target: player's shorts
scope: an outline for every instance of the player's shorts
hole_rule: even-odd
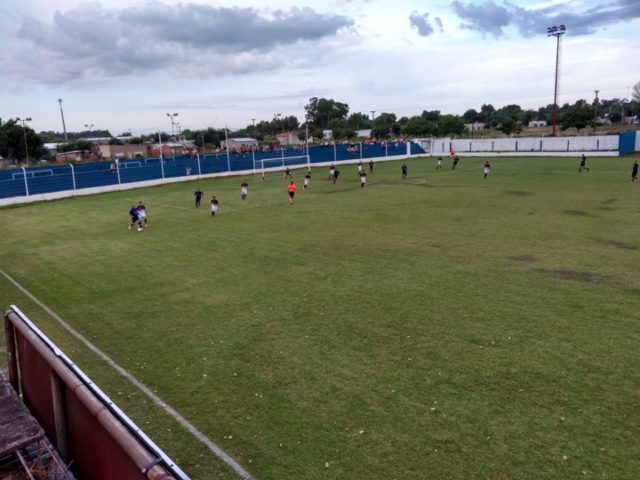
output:
[[[242,188],[241,190],[241,194],[246,195],[248,194],[248,189],[246,188]]]
[[[131,215],[131,219],[132,223],[134,223],[138,221],[139,221],[139,217],[136,215],[137,216]]]
[[[138,217],[141,221],[142,220],[146,219],[146,213],[142,212],[141,211],[138,215]]]
[[[295,194],[295,192],[288,192],[290,197],[293,198]]]
[[[485,168],[484,170],[484,174],[488,174],[490,173],[490,169],[489,168]]]

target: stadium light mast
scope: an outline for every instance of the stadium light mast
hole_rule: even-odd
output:
[[[594,116],[593,127],[594,135],[595,135],[597,127],[597,112],[598,98],[599,90],[595,90],[594,109]]]
[[[26,127],[25,122],[29,122],[33,119],[29,117],[22,119],[18,117],[16,120],[22,123],[23,129],[24,140],[26,159],[26,163],[29,164],[29,156],[27,140],[26,131]]]
[[[253,131],[253,135],[256,139],[257,140],[256,128],[255,123],[256,119],[254,118],[252,118]]]
[[[565,25],[561,25],[557,26],[547,27],[547,35],[548,37],[552,36],[556,37],[557,42],[556,47],[555,77],[554,95],[554,99],[552,117],[552,136],[556,137],[557,133],[557,114],[558,108],[557,104],[558,84],[559,62],[560,41],[560,37],[565,34],[566,30]]]
[[[371,132],[370,134],[373,139],[374,136],[374,129],[375,115],[376,111],[375,110],[371,110],[372,119],[372,123]]]
[[[63,127],[65,142],[69,141],[68,140],[64,115],[62,104],[62,100],[60,97],[58,100],[60,108],[61,115]]]
[[[170,118],[172,130],[172,137],[175,136],[175,129],[174,127],[175,123],[174,119],[178,116],[178,113],[169,114],[171,113],[166,113],[166,115]]]
[[[87,128],[90,133],[93,131],[94,124],[84,124],[84,127]]]

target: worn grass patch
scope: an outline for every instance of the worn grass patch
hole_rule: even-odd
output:
[[[199,181],[0,210],[0,266],[228,452],[260,480],[387,479],[636,479],[640,470],[640,410],[638,356],[640,341],[640,250],[630,248],[640,237],[637,188],[629,188],[629,159],[593,158],[589,176],[576,174],[577,158],[493,158],[491,178],[483,181],[483,159],[466,158],[456,170],[433,170],[433,159],[410,159],[408,181],[401,181],[400,162],[378,163],[365,188],[360,188],[355,166],[345,166],[336,186],[326,179],[327,169],[314,169],[310,189],[296,193],[296,205],[290,207],[282,174],[249,177],[249,199],[240,199],[240,178]],[[198,442],[59,327],[4,279],[0,279],[0,304],[17,304],[195,479],[236,478]],[[142,233],[127,230],[130,203],[141,199],[147,204],[150,227]],[[193,192],[198,188],[221,199],[219,215],[212,219],[206,207],[193,208]],[[617,208],[597,211],[605,203]]]

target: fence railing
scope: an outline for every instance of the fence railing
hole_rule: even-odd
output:
[[[130,479],[169,480],[189,480],[188,476],[158,447],[49,339],[14,305],[5,314],[5,330],[9,379],[13,387],[22,397],[25,404],[56,447],[62,458],[78,478],[90,478],[96,480]]]

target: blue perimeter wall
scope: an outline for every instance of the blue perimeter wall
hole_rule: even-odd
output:
[[[200,172],[198,172],[198,157],[184,156],[166,157],[162,166],[159,158],[145,158],[120,160],[119,175],[111,169],[112,161],[107,161],[74,165],[73,169],[68,164],[29,168],[26,169],[27,185],[21,168],[0,171],[0,198],[27,196],[27,186],[29,195],[74,190],[74,176],[76,189],[80,189],[168,178],[185,177],[189,168],[191,176],[228,172],[228,163],[226,153],[204,155],[200,157]],[[340,145],[335,148],[330,146],[309,147],[309,155],[311,164],[317,163],[355,161],[360,158],[360,152],[347,152],[348,145]],[[255,169],[260,172],[262,160],[270,160],[265,164],[265,168],[281,166],[284,152],[284,165],[301,166],[307,161],[300,158],[305,152],[298,150],[286,150],[266,153],[262,152],[255,152]],[[362,159],[367,159],[406,154],[406,144],[402,143],[389,142],[387,148],[379,144],[362,145]],[[253,157],[251,153],[241,154],[230,153],[229,161],[232,173],[254,169]],[[416,142],[411,142],[411,155],[426,154]]]

